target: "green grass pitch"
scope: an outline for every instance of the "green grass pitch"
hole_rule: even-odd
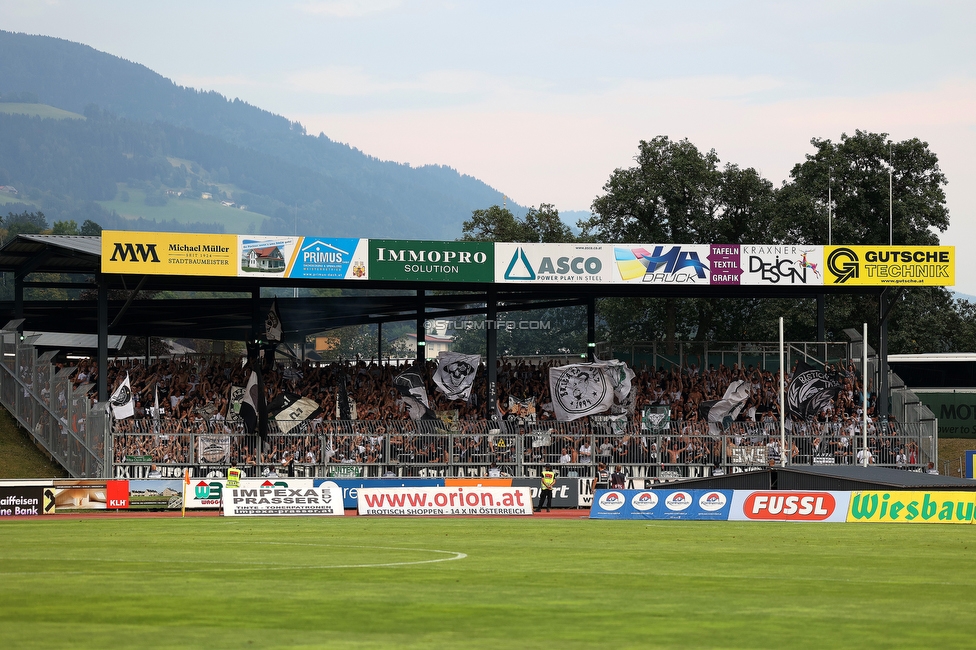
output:
[[[0,522],[0,648],[494,648],[610,648],[973,647],[976,643],[973,612],[976,601],[976,528],[971,526],[554,520],[338,518],[46,518]]]

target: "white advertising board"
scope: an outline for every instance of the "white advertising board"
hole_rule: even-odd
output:
[[[531,515],[533,510],[530,487],[458,487],[417,487],[361,488],[358,492],[358,515],[417,516],[496,515]]]
[[[225,516],[287,516],[304,515],[327,516],[344,516],[341,490],[336,483],[329,481],[314,485],[312,479],[268,479],[244,479],[238,488],[223,487],[223,512]]]

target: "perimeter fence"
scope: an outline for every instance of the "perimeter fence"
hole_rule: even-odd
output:
[[[367,420],[288,423],[287,434],[276,428],[265,438],[239,433],[223,421],[194,423],[189,429],[184,423],[124,420],[113,434],[113,476],[120,478],[147,478],[152,470],[162,477],[179,477],[188,468],[194,476],[223,476],[230,463],[236,463],[249,476],[288,475],[315,477],[395,477],[487,476],[493,463],[502,474],[519,477],[539,476],[546,463],[557,467],[561,476],[593,477],[598,463],[624,466],[628,476],[670,480],[746,471],[782,463],[783,454],[777,420],[734,423],[725,430],[714,432],[707,423],[674,421],[659,429],[580,422],[498,423],[483,420],[459,422],[452,430],[435,421],[393,420]],[[828,424],[817,426],[796,423],[786,436],[786,462],[793,465],[856,464],[862,457],[863,435],[854,425]],[[867,447],[874,465],[919,470],[933,459],[921,426],[881,423],[869,432]]]

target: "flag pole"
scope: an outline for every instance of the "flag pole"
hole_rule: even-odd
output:
[[[184,475],[182,495],[182,504],[181,517],[185,517],[186,503],[186,497],[187,487],[190,482],[189,472],[189,468],[184,468]]]
[[[867,410],[868,402],[867,398],[868,388],[867,347],[867,323],[863,323],[862,352],[862,436],[863,462],[863,466],[867,467],[869,460],[867,442]]]
[[[781,462],[781,466],[786,466],[785,424],[785,404],[784,389],[785,385],[784,344],[784,319],[780,316],[779,323],[779,358],[780,372],[779,391],[780,413]]]

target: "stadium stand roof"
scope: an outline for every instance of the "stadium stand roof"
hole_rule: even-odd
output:
[[[881,467],[848,465],[824,465],[820,466],[794,466],[767,468],[718,476],[655,484],[649,487],[656,489],[673,489],[677,486],[690,489],[743,489],[766,490],[834,490],[838,491],[869,490],[935,490],[976,491],[976,481],[968,479]]]

